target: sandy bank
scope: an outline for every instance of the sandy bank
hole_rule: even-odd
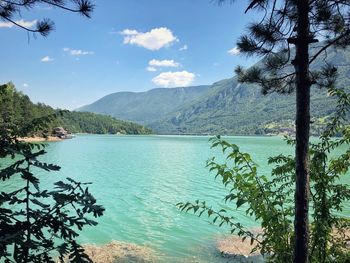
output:
[[[46,138],[42,137],[38,137],[37,136],[33,137],[29,137],[19,138],[19,141],[34,143],[35,142],[53,142],[62,141],[62,139],[54,136],[49,136]]]
[[[251,244],[249,237],[243,242],[241,237],[234,235],[227,235],[229,236],[222,237],[217,240],[216,245],[217,250],[221,253],[222,257],[226,258],[229,260],[235,260],[229,262],[241,262],[246,263],[244,262],[263,263],[264,261],[262,256],[258,251],[251,253],[252,249],[255,247],[256,243]],[[333,230],[333,237],[342,239],[346,244],[346,245],[350,250],[350,230],[345,230],[344,236],[340,235],[337,231]],[[260,233],[263,231],[258,228],[251,231],[255,234]]]
[[[251,253],[252,250],[256,244],[255,243],[251,244],[248,238],[243,242],[241,237],[232,235],[223,238],[217,239],[216,246],[219,252],[221,253],[222,257],[227,258],[231,260],[236,260],[233,262],[251,262],[255,263],[259,262],[263,262],[263,258],[259,252],[255,252]]]
[[[156,262],[156,258],[153,250],[145,246],[140,246],[135,244],[116,241],[113,241],[109,243],[101,246],[86,244],[88,245],[84,245],[85,252],[91,259],[95,263],[125,263],[129,262],[138,263],[150,263]]]

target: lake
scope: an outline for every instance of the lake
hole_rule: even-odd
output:
[[[69,177],[79,181],[94,182],[90,189],[97,199],[106,209],[105,215],[99,219],[99,226],[86,228],[81,234],[80,241],[84,243],[104,244],[115,240],[134,243],[147,246],[156,251],[159,262],[227,262],[220,257],[215,246],[216,240],[229,232],[228,228],[215,226],[205,217],[199,218],[193,215],[179,212],[175,205],[179,202],[194,201],[198,199],[205,200],[214,206],[227,208],[222,199],[226,192],[221,183],[215,180],[205,167],[206,160],[218,152],[210,148],[209,137],[181,136],[124,136],[102,135],[79,135],[74,139],[48,144],[45,161],[57,164],[62,167],[61,172],[43,173],[40,178],[45,186],[49,187],[56,181]],[[284,153],[293,153],[293,149],[285,144],[281,137],[226,137],[229,141],[238,144],[242,150],[250,153],[259,165],[259,172],[267,173],[271,170],[267,165],[267,157]],[[241,211],[234,211],[238,219],[251,227],[258,225],[250,219]],[[14,187],[14,181],[7,187]]]

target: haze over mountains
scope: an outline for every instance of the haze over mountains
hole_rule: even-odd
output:
[[[86,111],[109,115],[121,119],[128,120],[147,125],[159,134],[257,134],[278,133],[284,130],[293,129],[295,107],[294,94],[288,95],[271,94],[266,96],[262,95],[259,87],[255,85],[240,84],[235,77],[219,81],[211,85],[180,88],[159,88],[144,92],[119,92],[108,95],[93,103],[79,108],[78,111]],[[337,85],[344,88],[349,87],[350,69],[350,52],[346,50],[339,50],[331,49],[327,55],[327,61],[337,66],[339,74]],[[313,88],[312,93],[312,116],[316,123],[332,113],[335,108],[335,100],[327,97],[326,91]],[[314,68],[319,68],[324,62],[316,61]]]

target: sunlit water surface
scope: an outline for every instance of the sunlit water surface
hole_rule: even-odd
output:
[[[215,247],[216,240],[224,235],[229,233],[229,229],[225,227],[220,228],[210,223],[206,216],[199,218],[193,215],[179,212],[176,206],[178,202],[205,200],[213,206],[227,208],[223,201],[223,197],[226,192],[219,180],[215,180],[205,167],[206,160],[219,152],[210,148],[209,137],[175,136],[123,136],[101,135],[78,135],[75,139],[54,143],[49,143],[47,148],[48,154],[43,158],[48,162],[57,164],[62,167],[61,172],[43,173],[40,178],[44,186],[51,187],[54,182],[69,177],[79,181],[92,182],[90,189],[99,201],[106,209],[105,215],[99,219],[98,227],[88,227],[82,232],[80,242],[85,243],[104,244],[114,240],[134,243],[148,246],[156,251],[159,262],[227,262],[227,259],[222,259]],[[293,149],[285,144],[280,137],[227,137],[226,139],[240,146],[242,150],[250,153],[259,166],[259,172],[268,174],[270,168],[267,164],[267,157],[282,153],[293,154]],[[246,216],[244,212],[234,210],[237,219],[251,228],[258,225]],[[15,187],[16,181],[10,181],[6,187]],[[348,206],[344,213],[350,215],[350,210]]]

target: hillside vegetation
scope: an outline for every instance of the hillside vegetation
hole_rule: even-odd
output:
[[[140,93],[115,93],[107,96],[78,110],[81,110],[104,114],[144,124],[153,129],[156,133],[165,134],[225,134],[229,135],[236,134],[269,134],[294,133],[294,121],[295,101],[294,94],[284,95],[271,94],[264,96],[258,86],[238,83],[237,79],[234,77],[226,80],[219,81],[209,86],[166,89],[156,89]],[[333,113],[335,108],[335,101],[327,97],[326,92],[313,87],[312,94],[312,118],[313,122],[312,133],[317,135],[324,119]],[[330,49],[327,55],[327,62],[339,67],[338,87],[348,88],[350,75],[350,51]],[[324,61],[317,61],[313,67],[319,68],[323,65]]]
[[[108,115],[125,120],[130,120],[144,124],[151,123],[162,118],[167,114],[172,112],[183,105],[206,93],[211,86],[199,86],[197,87],[175,88],[167,89],[169,88],[159,88],[144,92],[119,92],[108,95],[104,97],[92,104],[77,109],[77,111],[85,111]]]
[[[0,124],[2,121],[3,116],[10,116],[12,123],[19,125],[30,125],[35,118],[56,114],[57,116],[50,124],[51,129],[58,126],[61,126],[72,133],[119,134],[148,134],[152,132],[151,130],[141,125],[130,122],[122,121],[109,116],[85,112],[63,111],[54,109],[51,107],[41,103],[34,104],[30,101],[29,97],[18,91],[17,91],[12,83],[8,83],[0,86]]]

